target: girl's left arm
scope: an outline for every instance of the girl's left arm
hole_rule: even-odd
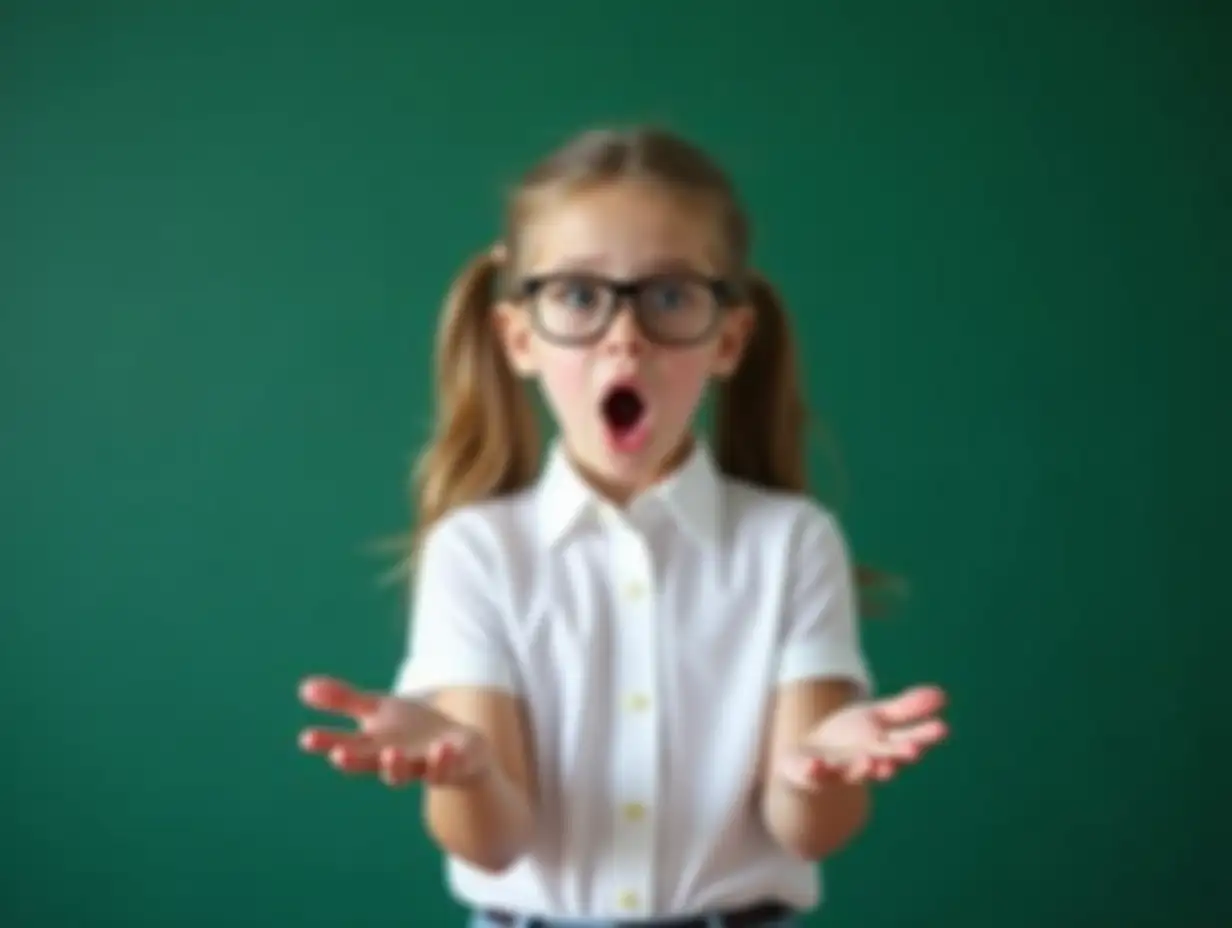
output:
[[[797,856],[815,861],[835,853],[861,830],[869,814],[868,788],[862,783],[848,785],[840,778],[830,778],[821,789],[799,790],[789,777],[781,776],[783,759],[796,752],[822,721],[868,693],[872,683],[861,646],[850,556],[837,520],[817,504],[802,509],[788,561],[784,624],[771,714],[761,766],[761,809],[764,823],[776,841]]]
[[[915,686],[891,696],[871,700],[872,681],[862,650],[847,546],[834,520],[817,506],[805,511],[791,552],[771,718],[761,762],[761,812],[767,830],[779,844],[802,859],[819,860],[838,852],[863,830],[870,816],[869,782],[884,782],[946,736],[946,725],[937,717],[946,697],[936,686]]]
[[[838,778],[830,779],[816,789],[801,789],[779,773],[782,759],[793,755],[823,720],[852,703],[858,696],[857,684],[841,679],[815,679],[786,683],[777,689],[762,765],[761,813],[768,831],[781,846],[800,858],[817,861],[832,855],[844,847],[863,830],[870,813],[869,789],[865,783],[847,783]]]

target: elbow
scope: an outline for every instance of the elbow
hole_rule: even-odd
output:
[[[522,858],[524,850],[511,848],[470,846],[461,844],[451,847],[442,841],[440,845],[448,855],[464,862],[471,867],[482,871],[491,876],[500,876],[514,867]]]
[[[492,876],[499,876],[505,873],[521,860],[523,855],[522,850],[515,853],[491,854],[485,857],[477,857],[469,861],[472,866],[485,872]]]

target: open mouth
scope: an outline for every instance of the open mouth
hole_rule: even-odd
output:
[[[603,419],[607,429],[609,441],[617,451],[637,451],[648,437],[647,420],[647,405],[643,397],[636,388],[628,385],[618,385],[609,391],[604,398],[601,407]]]

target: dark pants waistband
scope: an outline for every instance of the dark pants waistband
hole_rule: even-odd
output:
[[[786,919],[796,913],[793,909],[780,903],[767,902],[732,911],[715,913],[716,916],[691,916],[609,923],[618,928],[717,928],[763,928]],[[507,928],[552,928],[554,919],[540,917],[523,917],[513,913],[499,910],[485,910],[481,913],[491,924]]]

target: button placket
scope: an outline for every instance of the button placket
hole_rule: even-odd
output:
[[[613,704],[626,710],[615,712],[612,750],[612,893],[618,911],[630,915],[645,911],[652,901],[656,831],[655,814],[658,785],[658,720],[655,708],[657,659],[654,586],[651,556],[643,538],[625,523],[609,523],[612,540],[615,605],[613,630]]]

